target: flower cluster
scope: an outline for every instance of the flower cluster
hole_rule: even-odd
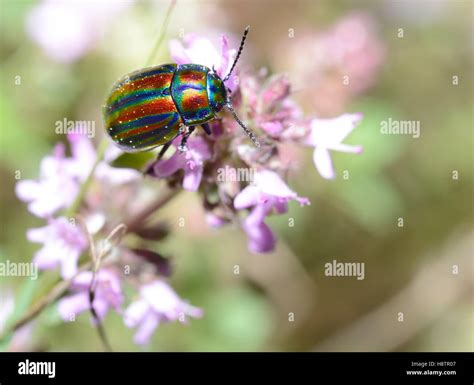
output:
[[[46,156],[42,161],[40,167],[40,175],[38,180],[22,180],[17,183],[16,190],[17,196],[28,204],[28,210],[48,223],[43,227],[30,229],[26,232],[28,240],[42,245],[32,260],[41,270],[55,270],[59,267],[62,278],[71,279],[70,294],[59,301],[58,306],[59,313],[64,320],[71,321],[79,314],[93,308],[100,322],[110,309],[124,315],[125,324],[129,327],[138,327],[136,342],[142,344],[147,343],[152,331],[160,322],[185,321],[185,316],[200,317],[202,313],[200,309],[193,307],[179,297],[164,279],[169,271],[169,261],[151,251],[134,250],[121,245],[116,245],[115,250],[119,256],[115,263],[99,268],[95,277],[92,271],[78,271],[80,261],[92,247],[97,248],[103,246],[110,225],[123,208],[123,201],[130,201],[134,194],[141,187],[142,173],[134,169],[111,167],[110,163],[121,153],[114,147],[109,145],[102,160],[95,165],[95,160],[98,155],[91,142],[85,135],[70,134],[68,138],[71,156],[67,158],[64,144],[59,143],[55,148],[52,155]],[[128,278],[137,278],[143,281],[139,290],[142,299],[133,302],[124,310],[123,278],[127,276],[119,271],[122,266],[141,266],[145,264],[156,267],[156,274],[136,274]],[[68,210],[76,199],[83,184],[87,182],[88,176],[94,167],[93,185],[85,196],[78,214],[74,217],[66,216]],[[144,310],[143,301],[153,298],[150,310],[145,313],[140,313],[140,309]],[[90,303],[90,288],[94,281],[94,301]],[[110,191],[117,191],[116,199],[110,200]],[[155,239],[161,235],[155,231]],[[137,232],[145,229],[137,228]]]
[[[44,227],[27,230],[27,239],[42,245],[33,259],[42,270],[60,269],[62,278],[71,280],[69,295],[59,300],[59,313],[64,320],[72,320],[81,312],[93,310],[94,322],[100,322],[111,309],[122,315],[126,326],[136,329],[135,343],[146,344],[157,326],[164,322],[178,321],[185,324],[187,317],[200,318],[203,311],[183,301],[165,281],[170,272],[169,260],[147,247],[147,240],[159,240],[168,235],[168,229],[160,223],[150,224],[146,220],[155,211],[145,210],[146,216],[137,215],[144,190],[143,173],[134,169],[113,167],[112,163],[121,153],[111,144],[104,152],[96,151],[88,137],[81,135],[68,135],[70,156],[66,155],[66,145],[57,144],[52,154],[41,160],[39,179],[19,181],[16,187],[17,196],[28,204],[28,211],[47,222]],[[290,146],[303,149],[308,146],[314,150],[314,163],[321,176],[328,179],[335,177],[330,151],[359,153],[363,148],[342,143],[362,118],[361,114],[344,114],[331,120],[307,117],[291,97],[291,85],[285,75],[268,76],[263,70],[256,74],[242,71],[226,83],[232,93],[232,103],[237,112],[258,135],[261,147],[254,147],[232,116],[224,114],[210,123],[211,135],[196,131],[190,138],[185,152],[178,151],[180,137],[174,140],[171,147],[175,150],[149,166],[146,172],[154,178],[166,180],[171,187],[199,193],[203,198],[207,221],[211,227],[220,227],[231,222],[239,224],[248,238],[248,249],[255,254],[273,251],[278,238],[266,222],[268,216],[285,214],[291,201],[303,206],[310,204],[309,199],[298,195],[285,181],[291,165],[284,150]],[[220,50],[215,49],[210,41],[194,35],[170,44],[171,57],[179,64],[191,62],[205,64],[224,77],[232,65],[236,52],[230,48],[227,38],[222,36]],[[218,178],[221,169],[250,170],[247,178]],[[123,290],[126,283],[136,289],[139,298],[125,307],[127,300]],[[131,232],[138,236],[140,248],[129,246],[123,236]],[[94,269],[79,268],[92,257]],[[96,250],[107,250],[98,266]],[[124,231],[117,238],[118,228]],[[139,221],[129,221],[136,215]]]
[[[176,150],[171,157],[157,161],[152,167],[152,175],[158,178],[168,178],[182,174],[182,188],[191,191],[198,191],[203,195],[209,224],[215,228],[231,222],[239,222],[248,238],[248,249],[256,253],[271,252],[275,248],[276,236],[265,222],[267,215],[287,213],[289,201],[296,201],[302,206],[310,204],[309,199],[300,197],[285,182],[283,176],[287,174],[289,165],[284,156],[284,149],[287,144],[314,147],[314,165],[324,178],[331,179],[335,177],[330,151],[337,151],[357,153],[362,151],[361,146],[352,146],[342,143],[362,118],[361,113],[347,114],[331,119],[319,119],[315,117],[305,117],[299,106],[291,99],[291,87],[287,77],[283,75],[268,77],[264,74],[254,75],[242,71],[238,76],[230,79],[227,85],[231,88],[233,105],[263,140],[262,148],[257,148],[250,143],[235,120],[230,116],[225,116],[211,123],[212,135],[195,134],[188,142],[188,151],[183,154]],[[225,76],[235,54],[235,50],[230,50],[227,38],[222,35],[220,53],[205,39],[192,36],[184,39],[184,43],[175,40],[170,43],[171,55],[178,64],[196,62],[213,68],[221,76]],[[239,169],[244,168],[255,170],[252,180],[219,180],[218,171],[224,168]],[[180,142],[178,137],[173,143],[173,147],[177,148]]]
[[[292,44],[288,44],[282,39],[281,46],[276,51],[278,55],[273,58],[277,67],[292,68],[292,80],[302,100],[306,101],[310,108],[325,116],[332,116],[344,111],[351,99],[365,91],[373,85],[382,66],[385,56],[385,47],[377,37],[376,24],[370,15],[362,12],[354,12],[344,16],[328,28],[315,33],[314,29],[303,29],[298,32],[298,38],[292,39]],[[306,60],[300,60],[303,52]],[[285,54],[280,54],[283,49]]]

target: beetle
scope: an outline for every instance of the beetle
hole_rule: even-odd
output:
[[[197,126],[202,126],[207,134],[211,134],[208,122],[214,120],[223,108],[227,109],[257,147],[259,143],[255,135],[238,117],[232,105],[229,89],[224,84],[229,79],[241,54],[249,28],[248,26],[244,32],[237,55],[228,74],[222,80],[214,70],[200,64],[166,64],[142,69],[124,76],[114,84],[103,108],[105,128],[108,134],[121,149],[128,152],[146,151],[164,145],[158,157],[160,158],[178,135],[182,134],[182,139],[178,150],[182,152],[186,150],[186,142]]]

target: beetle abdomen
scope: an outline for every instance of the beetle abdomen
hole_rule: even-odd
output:
[[[190,126],[207,122],[215,117],[214,113],[210,105],[207,89],[207,75],[210,69],[206,66],[195,64],[187,64],[183,65],[179,65],[175,73],[171,88],[171,94],[178,110],[183,120],[185,125]]]
[[[136,151],[149,149],[165,143],[173,139],[179,132],[179,126],[183,122],[171,94],[171,85],[177,68],[177,64],[166,64],[137,71],[125,76],[114,85],[104,107],[104,119],[107,132],[116,143],[126,151]]]

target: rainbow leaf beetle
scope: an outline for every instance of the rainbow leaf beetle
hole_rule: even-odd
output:
[[[259,143],[255,135],[239,118],[233,108],[229,91],[224,84],[230,77],[241,54],[249,28],[248,26],[244,32],[237,55],[228,74],[222,80],[214,70],[200,64],[166,64],[142,69],[126,75],[115,83],[106,100],[103,110],[105,128],[108,134],[121,149],[127,152],[145,151],[164,145],[158,157],[160,158],[178,135],[183,134],[179,150],[185,152],[187,140],[197,126],[202,126],[207,134],[211,133],[208,123],[217,117],[216,114],[224,108],[231,112],[234,118],[258,148]]]

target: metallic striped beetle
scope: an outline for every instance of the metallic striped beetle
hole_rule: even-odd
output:
[[[116,144],[125,151],[132,152],[149,150],[160,145],[164,145],[159,155],[160,159],[173,139],[182,133],[182,139],[178,150],[185,151],[187,139],[198,125],[202,126],[208,135],[211,131],[207,123],[216,118],[216,114],[223,108],[228,109],[256,146],[260,146],[254,134],[237,116],[232,106],[230,98],[230,92],[223,83],[228,80],[241,54],[249,28],[248,26],[244,32],[238,53],[228,74],[223,80],[212,70],[205,66],[196,64],[186,64],[182,65],[168,64],[142,69],[131,73],[116,82],[107,98],[103,111],[106,131]]]

